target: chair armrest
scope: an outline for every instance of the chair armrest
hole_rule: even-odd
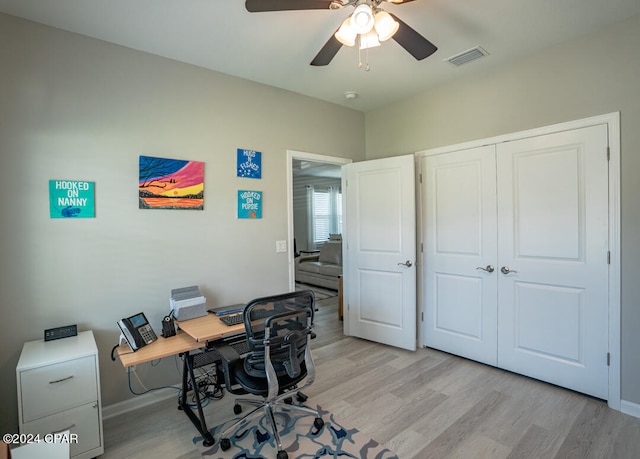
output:
[[[219,371],[224,375],[225,385],[227,389],[230,393],[245,393],[243,392],[237,392],[236,388],[237,384],[235,380],[232,376],[233,372],[231,368],[235,365],[242,361],[241,360],[240,356],[234,348],[225,343],[221,343],[217,344],[215,343],[208,346],[220,356],[220,362],[218,366]]]
[[[309,255],[307,256],[302,256],[298,257],[295,259],[296,263],[311,262],[318,261],[319,259],[319,255]]]
[[[240,360],[240,356],[236,350],[232,347],[225,343],[216,344],[214,343],[211,347],[211,349],[215,350],[220,356],[224,365],[228,367],[232,365],[236,362]]]

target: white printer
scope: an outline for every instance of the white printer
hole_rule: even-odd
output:
[[[181,321],[187,320],[207,315],[206,298],[200,294],[198,286],[190,286],[171,290],[170,305],[173,316],[176,320]]]

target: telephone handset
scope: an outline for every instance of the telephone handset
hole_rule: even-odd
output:
[[[158,339],[157,336],[151,327],[144,313],[141,312],[128,318],[124,318],[117,323],[122,332],[122,334],[133,351],[134,351]]]

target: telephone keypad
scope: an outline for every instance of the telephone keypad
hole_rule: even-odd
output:
[[[155,334],[153,330],[149,324],[143,326],[138,329],[144,341],[148,344],[152,342],[156,339],[157,339]]]

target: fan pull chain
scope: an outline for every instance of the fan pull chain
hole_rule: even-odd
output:
[[[369,61],[368,49],[370,48],[366,48],[365,50],[366,60],[366,64],[365,71],[369,72],[368,71],[370,70]]]
[[[362,51],[361,46],[358,46],[358,68],[361,69],[363,65],[361,57],[361,53]],[[365,71],[370,71],[370,68],[368,56],[368,48],[369,47],[365,48],[365,56],[366,62]],[[362,35],[359,36],[360,42],[362,42]]]

